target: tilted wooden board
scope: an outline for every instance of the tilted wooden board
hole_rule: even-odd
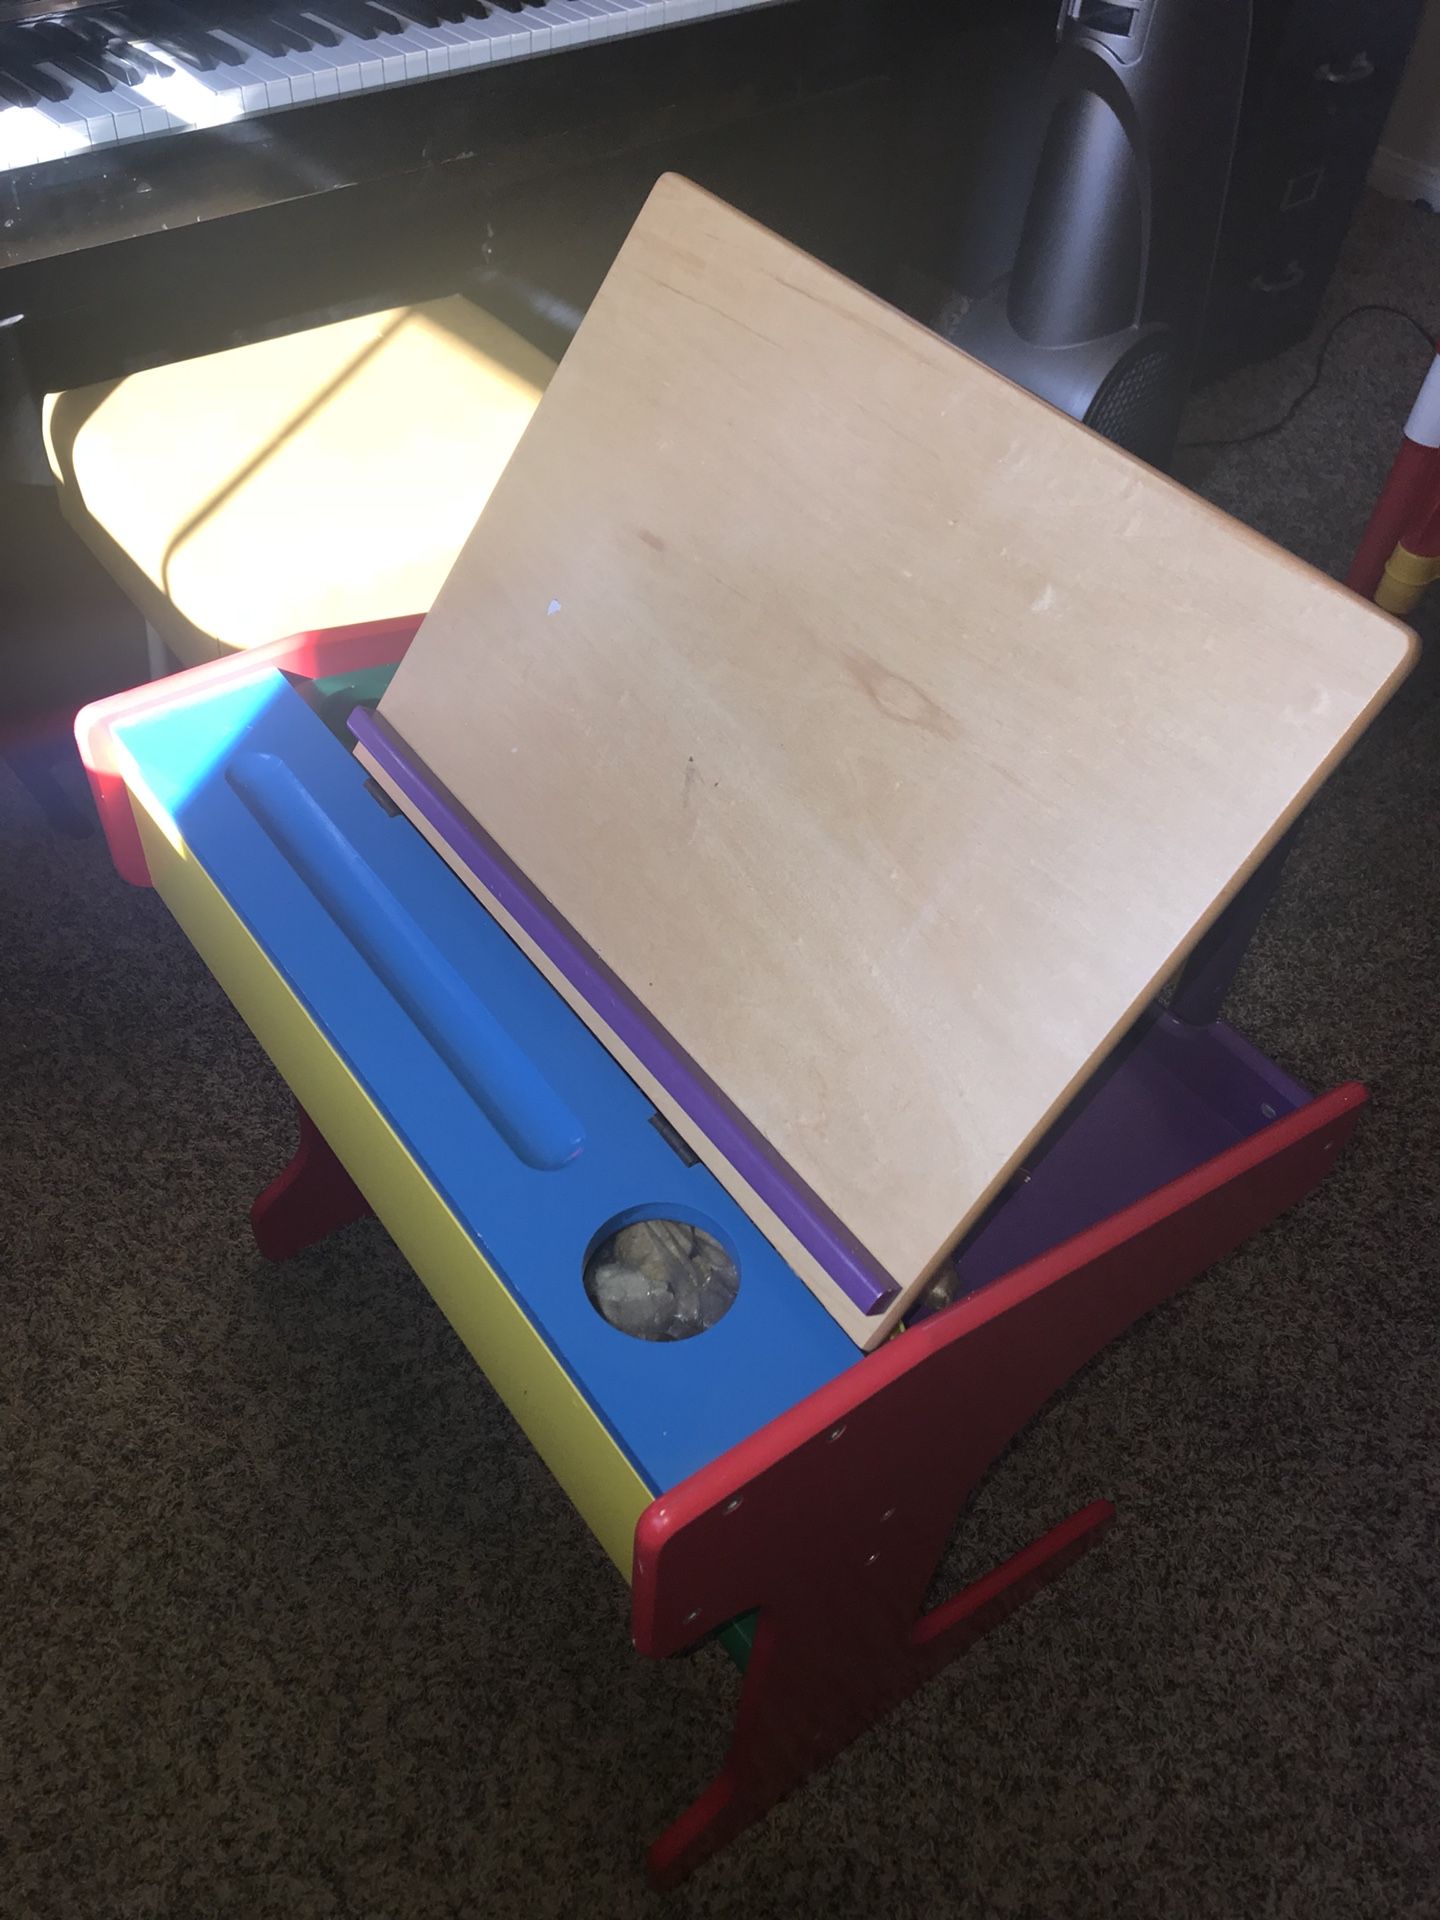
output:
[[[865,1318],[556,968],[547,970],[862,1346],[872,1346],[1404,675],[1414,642],[1406,630],[686,182],[658,183],[380,708],[388,724],[902,1290],[885,1314]]]

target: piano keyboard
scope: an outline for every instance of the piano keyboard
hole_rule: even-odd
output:
[[[217,126],[367,90],[390,88],[778,3],[774,0],[293,0],[249,11],[193,13],[171,0],[126,0],[0,29],[0,173],[115,143]]]

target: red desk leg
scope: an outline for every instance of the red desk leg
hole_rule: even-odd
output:
[[[290,1162],[256,1199],[251,1210],[251,1228],[260,1251],[266,1258],[278,1261],[292,1257],[352,1221],[369,1216],[373,1210],[304,1109],[297,1106],[301,1139]]]
[[[1394,551],[1435,497],[1440,479],[1440,351],[1429,368],[1405,425],[1400,448],[1374,506],[1346,578],[1346,584],[1367,599],[1374,598]]]
[[[1236,1247],[1320,1182],[1352,1128],[1366,1093],[1353,1083],[1319,1098],[1113,1217],[904,1333],[650,1506],[636,1527],[632,1628],[640,1652],[668,1656],[755,1607],[761,1611],[729,1754],[718,1778],[651,1848],[651,1878],[672,1886],[1075,1559],[1112,1517],[1108,1502],[1086,1507],[937,1609],[922,1614],[924,1596],[959,1514],[998,1455],[1064,1383],[1139,1317]]]

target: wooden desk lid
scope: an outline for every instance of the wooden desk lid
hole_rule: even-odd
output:
[[[647,1012],[655,1031],[747,1121],[807,1205],[899,1291],[887,1311],[863,1315],[839,1288],[821,1242],[793,1228],[716,1138],[705,1104],[674,1095],[576,976],[503,918],[862,1346],[875,1345],[1023,1155],[1343,754],[1410,665],[1409,631],[688,183],[667,176],[657,185],[380,708],[383,719]],[[495,906],[493,890],[422,820],[457,869]]]

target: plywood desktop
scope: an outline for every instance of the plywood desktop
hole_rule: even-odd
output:
[[[373,767],[863,1347],[882,1339],[1025,1153],[1303,805],[1410,663],[1406,630],[693,186],[667,177],[655,189],[380,708],[382,725],[520,874],[532,897],[647,1023],[644,1050],[582,975],[523,922],[372,751]],[[796,1231],[713,1118],[728,1113],[821,1227]],[[836,1278],[836,1246],[882,1282],[885,1303],[867,1314]]]

